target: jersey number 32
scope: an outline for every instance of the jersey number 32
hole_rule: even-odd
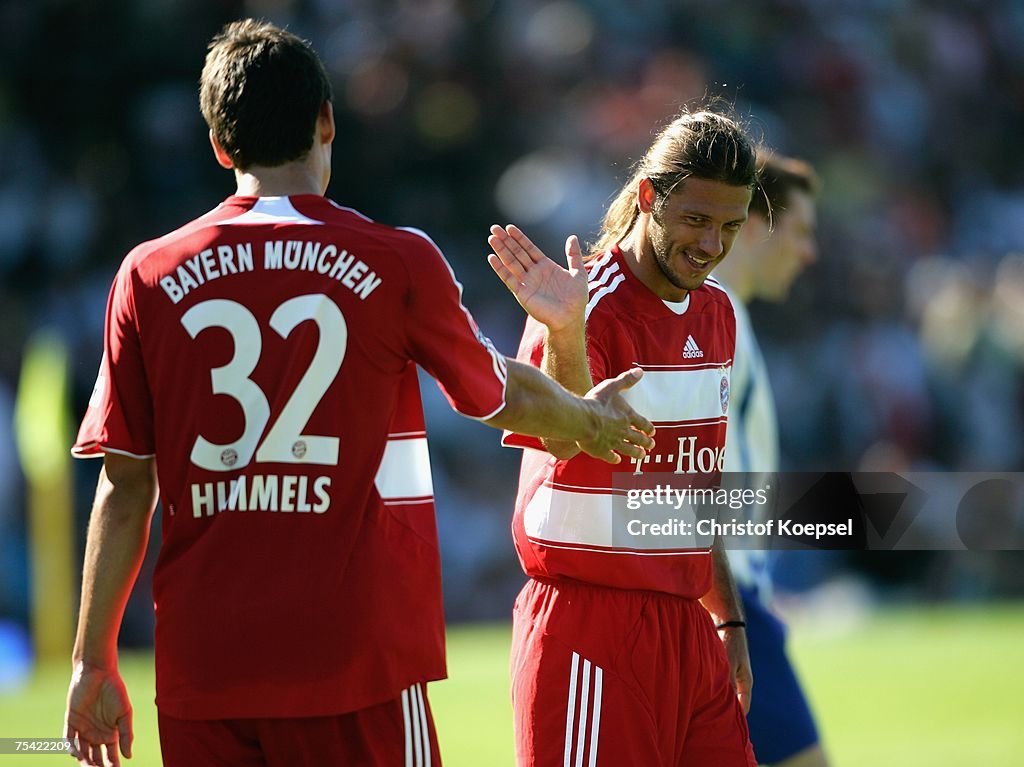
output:
[[[347,349],[347,325],[340,308],[323,293],[292,297],[277,307],[270,319],[270,327],[285,340],[301,322],[314,321],[319,329],[319,342],[311,362],[274,423],[266,430],[270,417],[270,406],[265,393],[250,377],[260,360],[263,335],[254,314],[241,303],[225,299],[212,299],[196,304],[182,316],[181,321],[193,340],[207,328],[223,328],[231,334],[234,353],[228,364],[211,370],[212,393],[231,396],[241,407],[244,418],[243,433],[236,441],[225,444],[214,444],[201,435],[194,442],[190,458],[195,465],[211,471],[233,471],[244,467],[255,457],[257,462],[299,463],[333,465],[338,463],[339,438],[301,434],[319,402],[338,374]],[[301,451],[293,448],[300,444],[305,447]]]

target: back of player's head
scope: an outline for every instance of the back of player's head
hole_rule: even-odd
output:
[[[778,217],[790,206],[793,191],[804,193],[811,197],[816,197],[820,185],[817,175],[811,166],[803,160],[775,154],[764,148],[759,148],[757,158],[759,169],[759,188],[753,195],[749,210],[751,215],[759,215],[765,220],[771,222],[773,217]]]
[[[330,83],[322,63],[308,42],[269,23],[248,19],[229,24],[211,41],[200,81],[200,104],[203,115],[217,141],[239,170],[255,166],[273,167],[303,158],[311,150],[317,119],[323,104],[331,99]]]
[[[650,178],[662,203],[689,177],[752,188],[757,185],[756,149],[740,120],[715,106],[681,114],[662,130],[636,167],[633,177],[624,185],[606,213],[599,239],[591,253],[602,252],[625,237],[635,224],[640,212],[636,197],[637,185],[642,178]]]

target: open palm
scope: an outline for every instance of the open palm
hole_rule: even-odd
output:
[[[496,225],[491,227],[488,242],[494,252],[488,256],[489,264],[527,312],[537,321],[547,326],[550,331],[556,332],[582,320],[588,299],[588,285],[578,238],[574,234],[566,240],[567,269],[547,257],[517,226],[509,225],[504,228]]]

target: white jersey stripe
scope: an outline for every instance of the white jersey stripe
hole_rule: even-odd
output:
[[[328,199],[328,201],[336,208],[343,211],[349,212],[361,218],[367,222],[371,223],[375,222],[370,217],[353,208],[341,205],[332,200]]]
[[[672,428],[684,428],[705,425],[716,425],[728,422],[728,418],[724,415],[716,419],[691,421],[653,421],[660,431]],[[633,459],[634,466],[636,461]],[[664,435],[661,436],[664,440]]]
[[[600,275],[597,279],[593,279],[588,282],[588,290],[593,291],[607,283],[611,277],[621,270],[618,263],[614,263],[609,267],[602,270]]]
[[[431,504],[434,500],[433,496],[422,496],[424,497],[395,500],[382,500],[382,504],[385,506],[403,506],[414,505]]]
[[[480,335],[492,359],[492,368],[500,381],[504,386],[507,381],[507,364],[502,354],[498,351],[488,337]]]
[[[72,456],[76,458],[102,458],[105,453],[111,453],[125,456],[137,459],[146,459],[155,457],[155,454],[147,454],[141,455],[103,445],[97,442],[91,442],[71,450]]]
[[[587,270],[588,282],[588,291],[594,287],[596,281],[603,278],[606,273],[606,264],[599,264]]]
[[[424,747],[424,767],[431,767],[431,758],[432,760],[430,734],[425,711],[425,705],[423,697],[423,685],[419,684],[415,686],[415,693],[418,700],[420,722]]]
[[[403,712],[404,729],[405,737],[405,767],[413,767],[413,758],[410,713],[409,690],[407,689],[402,691],[401,696]]]
[[[464,416],[473,420],[481,422],[485,422],[496,416],[498,414],[504,409],[507,403],[504,398],[504,393],[503,396],[503,400],[500,406],[490,413],[482,416],[469,416],[463,413]]]
[[[539,538],[529,537],[530,542],[546,548],[573,551],[581,551],[613,555],[619,555],[643,557],[670,556],[703,555],[709,554],[711,550],[709,547],[685,550],[653,551],[641,551],[633,549],[617,549],[590,547],[583,545],[560,545]]]
[[[621,283],[625,281],[625,275],[619,273],[610,284],[599,289],[590,299],[586,307],[585,314],[585,319],[588,319],[590,314],[604,296],[614,291]]]
[[[411,714],[413,737],[413,749],[415,757],[415,767],[423,767],[423,761],[419,712],[418,707],[418,700],[415,691],[415,686],[410,688],[411,710]]]
[[[383,500],[405,499],[429,497],[433,496],[432,479],[427,441],[426,436],[406,439],[388,439],[375,479],[375,485]]]
[[[589,660],[584,659],[582,674],[583,679],[581,695],[579,727],[578,728],[575,767],[583,767],[583,759],[587,724],[589,717],[589,709],[588,711],[591,664]]]
[[[651,364],[644,362],[636,362],[637,366],[642,367],[645,371],[652,370],[667,370],[671,371],[676,370],[717,369],[724,367],[730,367],[733,363],[733,359],[729,358],[723,362],[700,362],[676,364],[671,365],[655,364]]]
[[[603,255],[585,262],[584,267],[593,278],[599,270],[612,260],[614,253],[610,249],[605,251]]]
[[[307,217],[295,210],[288,197],[260,197],[249,210],[233,218],[210,223],[215,226],[240,225],[283,224],[322,225],[324,222]]]
[[[611,494],[580,493],[560,490],[541,485],[536,491],[524,510],[524,532],[530,537],[556,542],[612,547],[613,498]]]
[[[596,767],[596,761],[597,757],[601,711],[603,680],[603,671],[601,667],[594,665],[595,673],[593,699],[593,708],[591,728],[591,736],[589,752],[589,759],[588,763],[589,767]]]
[[[562,482],[551,479],[546,479],[543,484],[548,487],[564,490],[578,490],[582,492],[596,493],[601,494],[603,493],[624,495],[628,492],[625,488],[617,489],[618,488],[603,487],[595,485],[575,485]]]
[[[577,680],[579,656],[577,652],[572,653],[570,676],[568,691],[567,712],[566,729],[563,767],[572,767],[571,760],[573,740],[574,719],[576,703]]]
[[[637,513],[629,510],[623,501],[614,503],[615,496],[609,493],[585,493],[568,491],[541,485],[536,491],[523,512],[524,531],[528,537],[548,545],[557,544],[570,544],[576,547],[600,547],[604,549],[626,549],[632,552],[664,551],[669,549],[674,553],[698,549],[705,550],[710,544],[710,538],[694,534],[669,536],[638,536],[630,540],[630,545],[616,544],[616,530],[623,539],[631,521]],[[676,511],[679,518],[693,511],[687,504]]]
[[[712,278],[707,278],[704,284],[709,286],[722,292],[727,294],[727,292],[720,282],[718,282]]]
[[[646,370],[642,379],[622,395],[637,412],[643,413],[652,422],[685,420],[690,421],[717,419],[724,415],[721,394],[721,380],[728,377],[728,367],[723,367],[688,370]]]

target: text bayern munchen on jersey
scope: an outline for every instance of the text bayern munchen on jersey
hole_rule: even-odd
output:
[[[262,266],[264,271],[291,270],[314,272],[338,281],[364,300],[380,285],[382,280],[362,261],[345,249],[339,250],[334,244],[311,241],[275,240],[265,242]],[[180,302],[188,293],[209,282],[229,275],[255,271],[256,267],[252,243],[240,243],[233,246],[223,245],[206,249],[188,259],[172,273],[161,278],[159,284],[174,304]]]

